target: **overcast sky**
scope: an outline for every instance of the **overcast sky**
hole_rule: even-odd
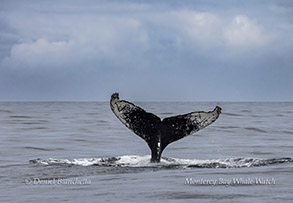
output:
[[[293,101],[293,0],[248,0],[244,1],[228,0],[167,0],[163,1],[149,0],[120,0],[90,1],[86,0],[50,1],[32,1],[0,0],[0,101],[108,101],[113,92],[119,92],[121,98],[133,101]]]

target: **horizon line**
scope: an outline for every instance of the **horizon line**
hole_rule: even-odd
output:
[[[261,101],[255,101],[251,100],[243,101],[239,100],[235,101],[231,100],[223,101],[225,100],[208,100],[206,101],[132,101],[135,103],[141,103],[145,102],[152,103],[178,103],[182,102],[182,103],[186,102],[187,103],[191,103],[195,102],[202,103],[220,102],[225,103],[238,103],[236,102],[243,103],[292,103],[293,101],[281,101],[283,100],[277,101],[270,101],[272,100],[265,101],[259,100]],[[82,102],[87,103],[92,103],[96,102],[103,103],[108,102],[110,101],[94,100],[21,100],[1,101],[0,99],[0,103],[46,103],[53,102],[58,103],[56,102],[65,103],[80,103]]]

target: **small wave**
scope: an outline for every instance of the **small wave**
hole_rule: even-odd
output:
[[[223,113],[224,115],[231,116],[241,116],[243,115],[232,113]]]
[[[14,113],[12,111],[8,110],[1,110],[0,108],[0,112],[3,113]]]
[[[99,158],[90,158],[68,159],[55,159],[51,158],[47,159],[38,159],[30,160],[30,164],[56,165],[62,165],[66,164],[70,165],[87,166],[95,166],[118,167],[141,168],[164,168],[168,169],[173,168],[233,168],[252,167],[263,166],[293,162],[293,158],[277,158],[269,159],[247,158],[238,158],[216,159],[205,160],[195,159],[186,159],[168,158],[162,157],[161,162],[159,163],[150,163],[150,156],[138,156],[132,155],[130,156],[109,157]]]
[[[237,126],[218,126],[218,128],[225,129],[235,129],[240,127]]]
[[[24,147],[24,149],[36,150],[45,151],[51,151],[64,150],[63,148],[53,148],[49,149],[47,148],[33,147]]]
[[[174,115],[174,113],[170,112],[166,112],[162,113],[158,113],[161,115]]]
[[[29,116],[20,116],[16,115],[14,116],[8,116],[11,118],[17,118],[22,119],[23,118],[24,119],[33,118]]]
[[[290,134],[293,135],[293,131],[289,131],[286,130],[282,131],[282,132],[286,134]]]
[[[267,133],[267,131],[257,128],[250,127],[246,128],[243,128],[247,130],[254,131],[263,133]]]

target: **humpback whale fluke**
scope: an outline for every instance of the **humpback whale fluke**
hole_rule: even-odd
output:
[[[153,114],[146,111],[130,102],[119,99],[119,93],[114,93],[111,97],[110,105],[111,109],[118,119],[128,128],[137,135],[146,141],[151,150],[151,162],[160,162],[161,155],[163,151],[167,145],[184,137],[192,134],[204,128],[214,122],[219,116],[221,112],[221,108],[217,105],[214,110],[209,112],[205,112],[201,111],[197,112],[192,112],[187,114],[169,117],[162,120],[157,116]]]

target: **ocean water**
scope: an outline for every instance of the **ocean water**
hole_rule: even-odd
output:
[[[0,110],[0,201],[21,202],[45,202],[49,201],[60,202],[66,201],[75,202],[150,202],[180,202],[184,201],[215,202],[293,202],[293,103],[241,103],[213,102],[200,103],[196,102],[182,103],[136,103],[148,111],[156,114],[162,118],[194,111],[206,111],[213,110],[216,105],[221,106],[223,112],[217,121],[206,128],[192,135],[171,144],[165,149],[161,163],[150,163],[150,151],[145,141],[140,138],[127,129],[111,112],[108,101],[103,103],[87,102],[49,102],[17,103],[1,102]]]

